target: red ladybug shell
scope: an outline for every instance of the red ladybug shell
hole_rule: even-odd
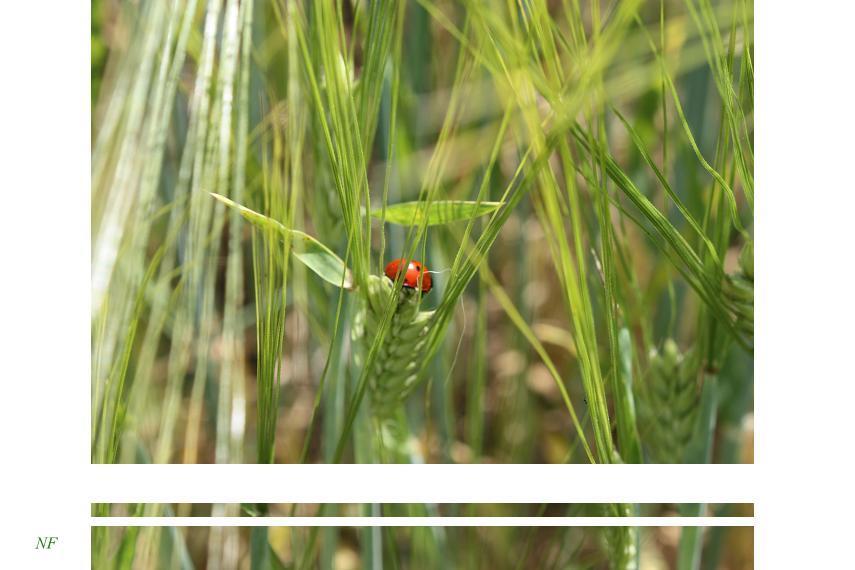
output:
[[[407,264],[407,268],[403,280],[403,286],[412,289],[416,289],[421,278],[421,287],[422,293],[428,293],[432,287],[432,279],[426,267],[418,261],[412,261]],[[390,280],[395,281],[399,274],[402,265],[407,261],[403,259],[396,259],[387,264],[385,268],[385,274]]]

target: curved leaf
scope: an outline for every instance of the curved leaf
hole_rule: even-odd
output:
[[[385,210],[385,221],[396,224],[418,226],[422,225],[426,215],[428,226],[445,224],[456,221],[464,220],[487,214],[496,210],[503,205],[503,202],[469,201],[440,200],[431,202],[428,208],[425,202],[418,201],[401,203],[389,206]],[[372,217],[381,219],[383,214],[382,209],[376,209],[371,212]]]
[[[258,227],[264,229],[274,230],[285,236],[289,235],[293,241],[299,244],[294,248],[293,255],[321,278],[332,284],[349,290],[353,290],[353,277],[351,272],[340,258],[326,246],[311,236],[298,230],[289,229],[277,221],[243,206],[225,197],[215,193],[210,194],[224,204],[236,210],[246,219]]]

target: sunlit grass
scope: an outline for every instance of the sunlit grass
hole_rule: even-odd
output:
[[[100,463],[299,462],[738,462],[753,401],[753,114],[752,5],[744,0],[644,2],[326,2],[157,0],[101,6],[96,30],[109,52],[93,116],[92,187],[92,461]],[[434,273],[431,293],[406,297],[381,274],[387,261],[397,258],[421,260]],[[259,214],[255,220],[211,197],[214,193]],[[682,548],[691,561],[701,543],[693,537]]]

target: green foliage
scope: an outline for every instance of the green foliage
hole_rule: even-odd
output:
[[[724,285],[724,293],[730,301],[735,317],[735,325],[753,344],[754,326],[754,287],[753,264],[753,242],[747,242],[740,253],[739,259],[740,271],[727,276]]]
[[[143,3],[93,3],[93,72],[92,217],[92,462],[119,463],[410,461],[443,462],[663,462],[736,460],[753,397],[753,12],[745,0],[638,2],[330,2],[154,0]],[[418,259],[436,272],[428,296],[401,289],[383,276],[383,266],[393,258]],[[299,544],[305,565],[331,561],[337,545],[313,534]],[[365,559],[385,560],[388,537],[374,532]],[[141,531],[134,558],[157,548],[162,536]],[[440,561],[441,539],[419,535],[425,555]],[[618,559],[628,543],[619,536],[600,549]],[[685,555],[696,561],[700,541],[686,538]],[[255,538],[256,557],[267,557],[261,534]],[[98,543],[99,557],[118,553]]]
[[[314,561],[304,562],[304,556],[313,527],[240,527],[230,547],[236,559],[253,569],[336,568],[416,568],[428,570],[494,568],[498,570],[523,570],[529,568],[546,568],[612,570],[657,567],[673,559],[673,538],[702,533],[704,529],[693,527],[555,527],[550,524],[538,527],[489,526],[483,527],[461,526],[435,527],[402,526],[394,527],[325,527],[319,538],[321,550],[333,549],[329,566]],[[480,516],[539,516],[547,520],[553,516],[601,516],[607,514],[596,505],[477,505]],[[345,516],[424,516],[425,508],[419,505],[359,505],[335,505]],[[724,540],[729,560],[752,556],[751,527],[721,527],[732,540]],[[145,546],[144,537],[146,528],[96,527],[92,530],[106,531],[109,541],[136,544],[139,551]],[[189,544],[203,544],[207,538],[216,535],[223,527],[188,526],[163,532],[184,536]],[[165,555],[146,568],[193,568],[165,547]],[[196,567],[210,567],[211,554],[202,549],[196,557],[200,562]],[[114,568],[110,563],[93,563],[94,570]],[[702,544],[701,553],[709,554],[713,548],[708,544]],[[443,514],[462,505],[444,505]],[[644,546],[640,554],[638,544]]]
[[[424,224],[428,226],[447,224],[451,222],[469,219],[490,213],[503,205],[497,202],[447,201],[433,201],[429,205],[418,202],[413,202],[390,205],[384,209],[376,209],[371,212],[372,216],[390,223],[412,226],[420,226]]]
[[[354,285],[351,271],[345,265],[344,261],[318,240],[299,230],[290,229],[273,219],[253,211],[217,194],[212,194],[213,197],[230,207],[235,209],[245,218],[260,228],[272,230],[286,238],[294,249],[293,256],[325,281],[332,284],[345,289],[352,289]]]
[[[104,30],[104,9],[102,0],[92,0],[91,7],[91,42],[90,46],[91,68],[91,99],[93,104],[97,102],[107,59],[108,51],[107,45],[102,34]]]
[[[615,373],[620,379],[616,386],[615,403],[619,431],[618,438],[624,462],[631,463],[642,463],[642,454],[637,425],[635,398],[632,369],[633,354],[631,336],[628,329],[622,328],[619,332],[617,338],[619,358],[618,368]]]

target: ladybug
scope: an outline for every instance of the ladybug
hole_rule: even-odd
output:
[[[403,287],[411,289],[417,289],[420,280],[422,293],[426,294],[432,289],[432,279],[426,267],[418,261],[411,261],[408,263],[403,259],[396,259],[387,264],[385,268],[385,275],[394,282],[400,273],[402,265],[406,264],[407,268],[403,280]]]

